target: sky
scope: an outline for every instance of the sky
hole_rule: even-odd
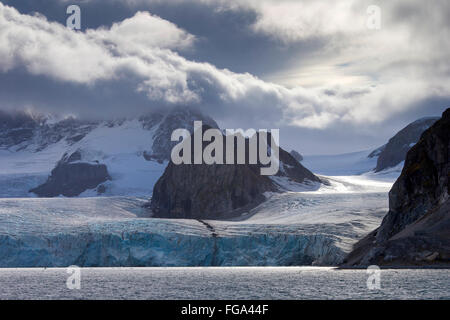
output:
[[[18,0],[12,1],[0,0],[0,110],[22,110],[99,119],[139,115],[159,108],[194,107],[213,117],[222,128],[280,129],[280,144],[287,149],[295,149],[304,154],[332,154],[372,149],[383,144],[399,130],[419,117],[440,115],[450,104],[450,0],[419,1],[415,0],[238,0]],[[81,30],[75,31],[66,27],[67,7],[76,3],[81,9]]]

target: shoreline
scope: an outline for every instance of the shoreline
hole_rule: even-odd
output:
[[[213,269],[266,269],[299,269],[321,270],[327,269],[331,271],[352,270],[366,270],[368,266],[319,266],[304,265],[300,266],[127,266],[119,267],[115,266],[113,267],[107,266],[85,267],[81,266],[80,269],[92,269],[96,270],[105,269],[123,269],[121,270],[130,269],[153,269],[157,270],[170,269]],[[411,265],[405,266],[394,265],[396,266],[377,266],[382,270],[430,270],[434,269],[439,270],[445,270],[450,269],[450,265],[420,266]],[[46,270],[51,270],[66,269],[73,266],[59,267],[49,267],[38,266],[34,267],[0,267],[0,271],[13,270],[35,270],[39,269]]]

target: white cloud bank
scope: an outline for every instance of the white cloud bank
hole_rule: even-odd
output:
[[[136,90],[145,93],[150,100],[163,103],[194,105],[209,109],[211,115],[238,119],[259,127],[291,125],[310,128],[324,128],[335,123],[358,123],[383,121],[391,115],[403,110],[412,102],[427,98],[432,93],[436,96],[450,96],[448,81],[448,66],[445,61],[449,51],[449,37],[441,46],[443,52],[436,52],[433,47],[438,38],[428,39],[422,36],[426,44],[411,43],[412,29],[406,26],[371,34],[353,27],[360,19],[352,20],[355,1],[343,2],[328,9],[314,1],[305,1],[300,4],[290,1],[249,1],[244,4],[258,11],[259,17],[251,27],[254,32],[263,33],[287,43],[297,42],[313,37],[329,37],[329,44],[317,57],[317,64],[337,65],[349,62],[346,71],[352,73],[363,73],[364,82],[350,88],[336,85],[331,88],[318,87],[306,89],[300,86],[288,87],[264,81],[250,74],[240,74],[217,68],[210,64],[190,61],[182,57],[174,51],[189,48],[195,45],[195,37],[170,22],[145,12],[139,12],[133,17],[114,24],[109,28],[90,29],[83,32],[75,32],[58,23],[48,22],[45,17],[20,14],[16,9],[0,4],[0,72],[7,72],[17,68],[24,68],[31,74],[47,76],[60,81],[89,85],[99,82],[132,78],[137,80]],[[237,10],[243,3],[201,0],[209,5],[217,4],[216,10]],[[335,67],[334,73],[342,72],[342,68]],[[424,64],[433,68],[424,68]]]

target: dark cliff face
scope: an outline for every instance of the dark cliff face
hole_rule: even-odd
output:
[[[291,180],[299,183],[303,183],[307,180],[313,182],[325,182],[320,179],[307,169],[297,160],[289,153],[280,147],[279,151],[280,165],[280,169],[276,176],[285,177],[289,178]]]
[[[439,119],[433,117],[431,118],[426,118],[420,119],[410,124],[397,133],[394,137],[392,137],[386,145],[379,148],[370,154],[369,157],[372,157],[378,155],[377,165],[374,172],[378,172],[388,168],[393,167],[405,160],[407,153],[410,149],[419,139],[424,131],[430,127],[434,123]]]
[[[380,227],[355,246],[355,250],[348,256],[347,264],[412,264],[435,263],[449,263],[450,255],[450,205],[449,201],[450,155],[450,109],[447,109],[440,120],[423,133],[418,143],[408,152],[402,173],[393,186],[389,194],[389,210]]]
[[[61,195],[69,197],[79,196],[84,191],[95,188],[105,181],[110,180],[106,165],[93,163],[78,162],[81,158],[80,152],[75,152],[69,156],[65,155],[52,171],[50,176],[45,183],[29,191],[41,197],[55,197]],[[99,193],[105,192],[103,187],[99,189]]]
[[[240,165],[175,165],[171,163],[156,184],[154,188],[151,206],[155,217],[178,218],[223,218],[239,214],[243,210],[252,208],[264,200],[263,192],[277,190],[269,178],[260,175],[258,166]]]
[[[44,115],[33,115],[23,112],[7,113],[0,111],[0,148],[13,149],[10,151],[17,151],[31,147],[31,151],[38,152],[53,144],[65,139],[70,146],[83,138],[100,123],[93,121],[84,121],[70,117],[52,124]]]
[[[246,164],[215,164],[211,165],[201,164],[184,164],[176,165],[170,162],[163,175],[155,185],[151,202],[149,205],[155,217],[176,218],[188,218],[197,219],[202,218],[217,219],[228,218],[242,214],[265,200],[264,192],[276,192],[280,190],[278,185],[268,176],[260,175],[261,164],[248,164],[248,140],[246,140]],[[277,175],[286,177],[295,182],[305,182],[305,180],[320,183],[320,180],[305,168],[288,153],[279,148],[280,170]],[[224,146],[224,158],[227,150]],[[210,127],[204,126],[203,131]],[[208,144],[204,143],[203,149]],[[225,137],[223,137],[225,146]]]
[[[32,118],[31,116],[24,113],[6,113],[0,110],[0,147],[5,148],[20,144],[32,138],[35,130],[39,126],[39,121]]]
[[[291,150],[291,152],[290,153],[293,158],[299,162],[303,161],[304,158],[303,157],[300,153],[295,150]]]
[[[160,119],[161,121],[156,130],[152,148],[152,153],[146,155],[148,160],[160,160],[158,161],[170,160],[171,150],[178,143],[171,141],[171,135],[173,131],[180,128],[185,129],[192,133],[193,129],[194,121],[202,121],[203,125],[213,128],[219,128],[216,122],[211,118],[194,109],[188,108],[176,108]]]

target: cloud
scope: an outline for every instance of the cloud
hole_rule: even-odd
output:
[[[299,65],[291,64],[291,70],[281,70],[276,76],[287,79],[286,74],[292,74],[292,82],[271,82],[246,72],[239,73],[183,57],[182,51],[195,52],[201,39],[167,20],[140,10],[132,16],[121,21],[79,32],[69,30],[59,23],[47,21],[45,17],[19,13],[16,9],[0,4],[0,55],[5,58],[0,61],[0,71],[7,75],[23,69],[41,81],[46,78],[77,93],[84,94],[80,86],[90,92],[85,97],[102,96],[94,100],[103,113],[125,114],[143,109],[143,96],[153,106],[192,105],[204,110],[227,126],[270,128],[275,127],[300,127],[312,130],[381,123],[408,109],[413,104],[431,97],[450,97],[448,81],[449,71],[445,58],[450,51],[447,38],[440,42],[435,28],[441,28],[441,34],[447,34],[445,21],[438,12],[427,33],[411,23],[421,20],[405,8],[400,9],[389,3],[382,7],[383,25],[380,31],[368,30],[365,26],[366,13],[362,2],[346,1],[317,3],[317,1],[223,1],[189,0],[193,3],[205,6],[214,13],[254,11],[254,19],[245,19],[248,35],[263,36],[279,44],[282,49],[320,39],[320,46],[314,48],[314,54],[299,59]],[[73,96],[70,106],[80,112],[88,98],[78,100]],[[141,6],[159,1],[136,0],[128,2],[130,6]],[[121,96],[128,98],[121,109],[117,100]],[[176,6],[182,2],[171,1],[170,5]],[[129,99],[134,93],[138,99]],[[307,87],[298,84],[306,81]],[[95,1],[105,6],[107,2]]]
[[[95,30],[87,30],[87,36],[98,41],[103,41],[104,45],[113,44],[117,50],[126,50],[130,53],[145,50],[151,50],[152,48],[173,49],[186,49],[192,47],[195,40],[194,36],[179,28],[172,23],[157,16],[152,15],[147,12],[137,12],[132,18],[126,19],[121,22],[113,24],[111,28],[102,28]]]
[[[365,17],[363,11],[359,14],[355,14],[355,1],[308,1],[253,1],[248,4],[256,9],[259,14],[259,19],[250,27],[256,32],[263,33],[278,39],[286,43],[290,43],[305,40],[312,37],[328,36],[338,33],[355,33],[360,29],[364,28],[365,24]]]
[[[56,80],[91,86],[100,82],[133,78],[136,82],[136,91],[145,93],[150,100],[173,104],[193,104],[207,109],[212,114],[246,114],[249,118],[251,113],[267,113],[267,119],[281,121],[283,113],[293,105],[297,108],[303,104],[299,101],[311,99],[310,95],[302,90],[289,90],[281,86],[265,82],[249,74],[237,74],[225,69],[220,70],[209,64],[189,61],[169,49],[181,43],[183,46],[190,45],[194,37],[159,18],[146,13],[137,13],[134,17],[112,25],[109,29],[104,28],[90,29],[85,32],[74,32],[55,22],[48,22],[42,15],[34,16],[21,14],[13,8],[0,4],[0,53],[7,58],[0,61],[0,69],[5,72],[21,66],[34,75],[51,77]],[[151,29],[156,25],[165,27],[165,31],[152,36]],[[308,106],[318,101],[306,101]],[[314,108],[308,108],[308,112],[315,113]],[[149,31],[151,40],[145,39]]]
[[[0,70],[6,72],[16,67],[25,67],[31,74],[48,76],[58,80],[89,85],[98,81],[119,79],[129,75],[142,79],[138,90],[146,90],[151,99],[164,99],[170,102],[196,101],[196,95],[187,88],[186,75],[176,67],[183,59],[169,49],[176,47],[186,48],[192,44],[194,37],[161,18],[138,12],[134,17],[113,25],[110,29],[101,28],[84,32],[75,32],[58,23],[48,21],[41,15],[32,16],[20,14],[16,9],[0,4],[0,55],[5,58],[0,61]]]

